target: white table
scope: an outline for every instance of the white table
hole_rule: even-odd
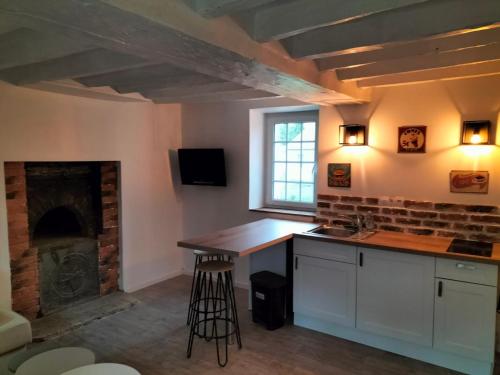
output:
[[[112,363],[100,363],[98,364],[93,364],[77,368],[64,373],[61,375],[140,375],[140,373],[136,370],[131,367],[125,365]]]
[[[93,352],[87,349],[79,347],[63,347],[43,352],[34,356],[19,366],[15,374],[16,375],[59,375],[75,368],[84,366],[95,363],[95,356]]]

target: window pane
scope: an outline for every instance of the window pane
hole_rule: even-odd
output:
[[[314,141],[315,139],[316,124],[313,122],[308,122],[303,124],[302,136],[302,140],[305,141]]]
[[[301,157],[301,153],[300,149],[296,150],[297,149],[290,149],[290,147],[289,148],[287,154],[287,161],[290,162],[299,162]],[[288,145],[290,146],[290,144]]]
[[[287,166],[287,181],[295,181],[299,182],[300,180],[300,176],[301,172],[300,163],[288,163]]]
[[[305,203],[312,203],[314,200],[314,185],[312,184],[301,184],[301,201]]]
[[[294,201],[296,202],[300,201],[300,184],[298,183],[287,183],[286,190],[286,200],[290,201]]]
[[[303,142],[302,145],[302,149],[305,150],[315,150],[315,142]]]
[[[314,163],[303,163],[302,166],[301,177],[301,181],[304,182],[314,182]]]
[[[300,123],[288,123],[287,141],[300,141],[301,139],[302,124]]]
[[[282,200],[282,201],[286,199],[286,189],[285,185],[287,185],[283,182],[274,182],[273,185],[273,200]]]
[[[286,161],[286,143],[274,143],[274,161]]]
[[[286,181],[286,163],[274,163],[274,173],[273,180]]]
[[[302,153],[302,162],[314,162],[315,160],[315,151],[313,150],[303,150]]]
[[[287,124],[283,123],[279,123],[274,125],[274,141],[286,141]]]

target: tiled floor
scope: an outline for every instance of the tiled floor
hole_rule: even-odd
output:
[[[234,344],[230,349],[229,365],[222,369],[217,365],[215,344],[199,340],[195,341],[192,358],[186,359],[186,342],[188,330],[185,324],[186,312],[191,278],[181,276],[134,293],[133,296],[141,302],[130,309],[91,323],[55,340],[51,344],[87,347],[96,353],[98,362],[117,362],[127,364],[139,370],[142,375],[207,374],[223,373],[228,374],[256,375],[281,374],[288,375],[379,374],[390,375],[413,374],[425,375],[454,373],[445,369],[298,327],[289,326],[270,332],[252,322],[247,307],[247,291],[237,289],[243,344],[243,349],[239,352]]]

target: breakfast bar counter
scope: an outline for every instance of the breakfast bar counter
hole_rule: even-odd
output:
[[[318,227],[319,224],[267,218],[246,224],[241,225],[218,231],[206,235],[191,239],[179,241],[177,246],[192,249],[199,250],[212,251],[229,255],[235,257],[245,256],[283,242],[292,239],[294,234],[306,232]]]

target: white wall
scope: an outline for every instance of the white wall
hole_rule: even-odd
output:
[[[0,197],[5,197],[3,161],[55,161],[116,160],[121,161],[122,277],[122,287],[128,292],[182,272],[183,261],[181,250],[177,248],[176,241],[182,237],[182,215],[181,202],[174,192],[168,159],[168,150],[179,148],[181,141],[181,113],[179,105],[165,105],[157,106],[147,103],[119,103],[67,96],[14,87],[6,84],[0,84]],[[0,306],[10,306],[10,276],[7,229],[6,199],[0,198]]]
[[[214,103],[183,105],[182,112],[182,141],[183,147],[218,148],[224,148],[225,152],[228,178],[228,187],[182,186],[184,229],[184,237],[187,238],[204,234],[217,230],[254,221],[269,215],[249,211],[249,121],[250,115],[249,110],[253,108],[299,105],[303,103],[287,99],[268,99],[222,103]],[[242,287],[248,283],[248,256],[237,260],[235,282]],[[191,251],[185,250],[185,262],[187,270],[192,270],[193,255]]]
[[[489,119],[494,125],[499,121],[500,97],[500,76],[489,77],[382,88],[375,90],[371,104],[361,106],[325,107],[320,110],[318,193],[369,196],[400,196],[412,199],[455,203],[471,203],[500,205],[500,146],[459,146],[462,121]],[[449,171],[454,170],[488,170],[490,174],[489,194],[458,194],[449,192]],[[397,154],[397,128],[404,125],[427,125],[427,154]],[[369,125],[369,147],[338,147],[338,125],[342,123],[359,123]],[[332,162],[351,163],[352,173],[351,189],[327,187],[327,164]],[[496,142],[500,145],[500,131]]]

